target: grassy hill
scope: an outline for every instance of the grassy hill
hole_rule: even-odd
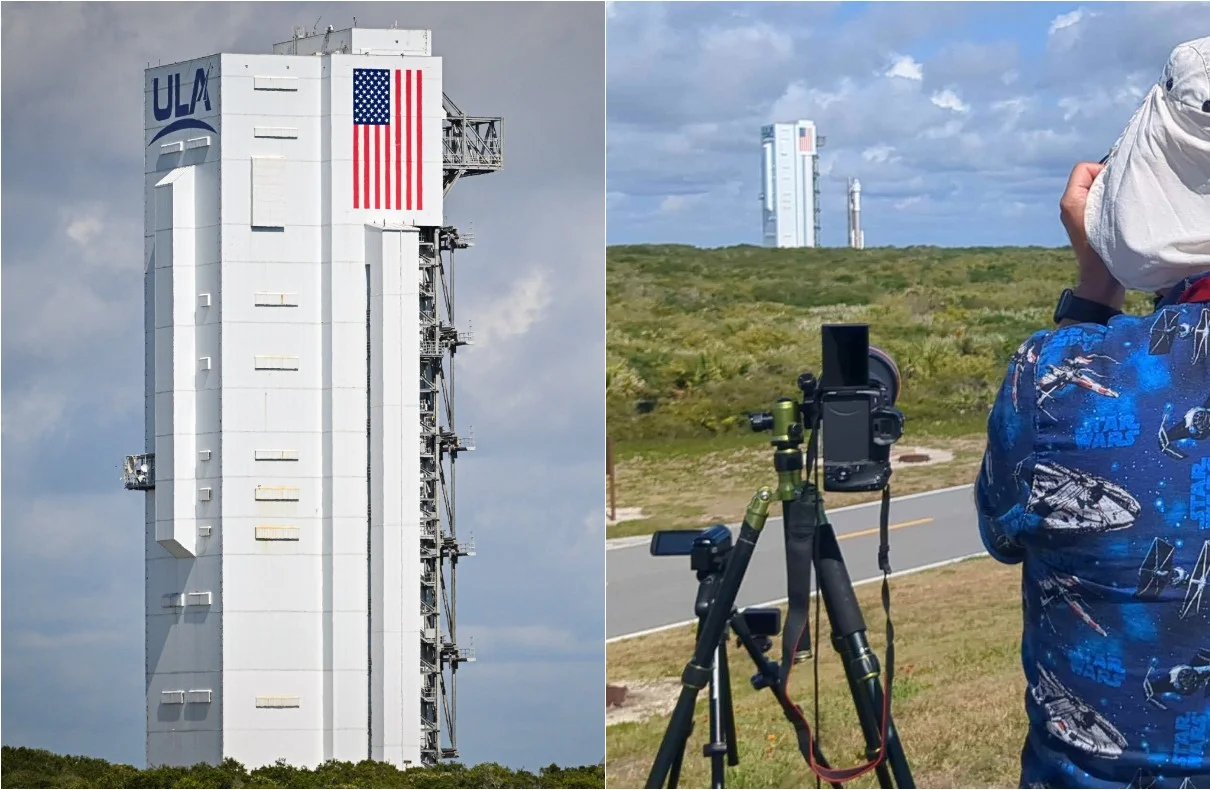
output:
[[[25,788],[598,788],[604,787],[604,766],[565,768],[551,765],[535,773],[511,769],[492,763],[469,767],[456,763],[400,771],[391,764],[368,761],[357,763],[331,761],[312,770],[289,766],[282,762],[250,771],[231,758],[217,766],[200,765],[189,768],[169,768],[140,769],[95,758],[57,755],[46,750],[4,746],[0,750],[0,787]]]
[[[832,322],[869,323],[871,342],[886,349],[897,361],[905,384],[898,404],[907,417],[904,445],[920,444],[954,453],[954,462],[896,473],[895,491],[902,494],[972,480],[978,463],[988,411],[1007,368],[1008,358],[1025,338],[1049,324],[1058,295],[1075,277],[1074,259],[1069,248],[908,248],[780,250],[746,246],[706,250],[685,246],[614,246],[607,250],[607,416],[618,465],[618,506],[641,507],[648,519],[609,528],[610,537],[678,526],[690,527],[738,516],[756,486],[772,480],[766,436],[751,435],[744,413],[767,408],[777,397],[794,395],[797,376],[805,370],[820,371],[820,324]],[[1146,296],[1134,294],[1126,308],[1137,313],[1148,309]],[[829,505],[850,504],[856,497],[829,497]]]
[[[934,247],[779,250],[746,246],[707,250],[684,246],[614,246],[607,251],[607,402],[610,435],[619,441],[700,437],[747,429],[738,414],[764,408],[779,395],[792,395],[798,373],[820,367],[820,323],[855,322],[871,324],[871,341],[889,351],[900,366],[905,383],[900,405],[913,428],[934,435],[961,435],[981,431],[1010,354],[1031,333],[1048,325],[1059,293],[1075,276],[1070,249],[1018,248],[943,249]]]

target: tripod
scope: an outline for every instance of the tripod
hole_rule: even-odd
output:
[[[799,580],[805,574],[807,583],[792,585],[789,616],[783,638],[784,652],[792,656],[802,647],[801,637],[806,631],[806,594],[811,566],[817,570],[820,591],[832,628],[832,644],[841,656],[870,759],[882,757],[874,766],[881,787],[915,788],[890,712],[889,702],[878,683],[880,668],[867,640],[865,623],[831,525],[827,522],[817,486],[801,480],[802,461],[795,442],[796,464],[789,454],[779,451],[775,456],[787,538],[787,562]],[[767,486],[754,496],[701,625],[693,657],[682,674],[683,687],[646,783],[649,789],[677,785],[683,753],[692,728],[697,693],[715,678],[716,652],[729,627],[737,633],[759,669],[753,685],[770,687],[796,731],[799,749],[812,768],[836,787],[869,769],[832,772],[813,739],[804,717],[786,694],[789,665],[780,670],[759,651],[742,618],[734,609],[736,596],[775,495]],[[713,787],[721,787],[722,755],[712,765]],[[883,496],[882,533],[886,530],[889,493]],[[726,748],[734,749],[733,733]],[[712,724],[712,743],[717,743]],[[887,651],[893,666],[893,652]]]
[[[711,676],[709,680],[709,720],[710,740],[703,748],[703,755],[711,760],[711,788],[724,788],[724,757],[727,765],[736,766],[739,762],[727,655],[728,627],[725,623],[721,639],[714,646]],[[695,612],[699,618],[699,638],[721,577],[721,568],[716,567],[698,572],[699,585],[695,603]],[[670,770],[670,784],[675,787],[678,783],[683,759],[683,750],[676,754]]]

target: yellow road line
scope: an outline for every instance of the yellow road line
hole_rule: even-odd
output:
[[[933,517],[928,517],[889,525],[888,529],[893,530],[929,523],[934,521]],[[870,529],[837,535],[837,541],[874,534],[878,534],[880,528],[872,528]]]

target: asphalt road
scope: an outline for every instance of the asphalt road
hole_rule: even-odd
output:
[[[607,543],[607,639],[615,639],[692,620],[697,581],[686,557],[651,557],[649,552],[650,536],[612,540]],[[890,511],[890,557],[892,569],[898,573],[984,552],[975,518],[972,485],[892,499]],[[741,607],[785,600],[785,567],[783,534],[779,506],[774,506],[746,574],[736,603]],[[879,502],[828,511],[853,582],[880,577],[877,561]]]

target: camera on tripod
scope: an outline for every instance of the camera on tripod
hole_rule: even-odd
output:
[[[901,438],[904,425],[903,413],[894,406],[901,387],[900,373],[893,359],[884,350],[869,344],[869,326],[864,324],[822,325],[823,372],[819,381],[810,371],[800,375],[797,383],[802,395],[801,405],[790,399],[779,399],[773,411],[749,414],[749,421],[753,431],[772,431],[775,448],[787,451],[775,460],[779,472],[801,469],[801,459],[795,461],[788,451],[798,452],[806,431],[822,426],[824,491],[876,491],[886,487],[891,475],[890,446]]]

